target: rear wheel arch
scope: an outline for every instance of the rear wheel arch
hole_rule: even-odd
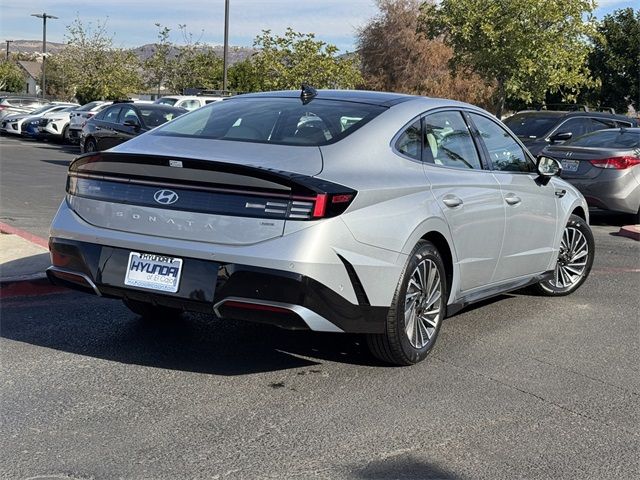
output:
[[[587,221],[587,217],[585,212],[583,208],[579,206],[578,206],[572,211],[572,215],[575,215],[581,218],[586,221]]]
[[[442,259],[445,268],[447,292],[450,294],[453,280],[453,258],[451,248],[446,238],[439,232],[435,231],[431,231],[422,236],[420,240],[425,240],[431,242],[437,249]]]

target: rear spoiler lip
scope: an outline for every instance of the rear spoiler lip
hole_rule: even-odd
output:
[[[228,186],[212,184],[208,182],[191,181],[183,183],[174,178],[148,177],[109,172],[82,171],[84,165],[98,163],[104,161],[120,163],[135,163],[171,167],[170,161],[181,161],[181,168],[199,170],[207,170],[247,176],[269,181],[289,188],[291,192],[285,196],[294,195],[304,197],[308,195],[313,196],[324,193],[329,194],[343,194],[347,192],[357,193],[353,189],[331,182],[326,181],[314,176],[256,166],[183,157],[152,155],[147,154],[112,152],[107,151],[86,153],[76,158],[69,166],[68,173],[70,177],[98,178],[115,181],[126,181],[132,183],[148,183],[186,188],[229,191]],[[262,190],[258,188],[259,193],[275,193],[270,190]]]

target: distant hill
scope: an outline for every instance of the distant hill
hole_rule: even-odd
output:
[[[10,44],[10,51],[16,53],[41,53],[42,49],[42,42],[37,40],[17,40]],[[229,64],[231,65],[247,58],[258,50],[248,47],[229,46]],[[146,44],[138,47],[130,49],[143,61],[153,55],[155,48],[155,44]],[[58,53],[64,48],[65,44],[53,42],[47,42],[47,53]],[[222,59],[223,53],[223,45],[215,45],[213,46],[206,46],[213,49],[216,54]],[[178,50],[174,48],[170,55],[176,55]]]
[[[10,52],[31,53],[42,53],[42,41],[34,40],[15,40],[9,45]],[[47,42],[47,53],[56,53],[60,51],[64,47],[64,43]],[[0,41],[0,46],[6,47],[6,44],[2,45]]]
[[[229,46],[228,55],[228,59],[230,66],[249,57],[257,51],[256,49],[248,47]],[[145,45],[132,49],[139,58],[143,61],[152,56],[155,51],[155,44],[145,44]],[[224,47],[221,45],[213,45],[215,46],[206,45],[205,47],[212,48],[216,55],[221,58],[223,57],[223,51]],[[173,48],[169,55],[174,57],[178,53],[177,48]]]

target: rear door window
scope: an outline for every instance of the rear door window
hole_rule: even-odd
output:
[[[105,122],[112,123],[118,123],[118,118],[122,108],[123,107],[117,106],[104,111],[104,113],[100,119]]]

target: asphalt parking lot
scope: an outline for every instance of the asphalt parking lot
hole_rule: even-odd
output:
[[[640,349],[640,242],[614,235],[628,217],[598,214],[593,217],[596,253],[592,274],[584,285],[570,297],[550,299],[520,292],[498,297],[444,320],[437,345],[426,362],[405,369],[377,365],[358,336],[283,331],[265,326],[218,320],[204,315],[186,315],[178,321],[143,321],[118,302],[65,291],[2,299],[0,323],[0,419],[0,478],[115,479],[227,478],[232,479],[628,479],[640,477],[640,372],[638,356]],[[0,220],[43,237],[63,195],[66,166],[77,152],[75,148],[3,137],[0,141]]]

